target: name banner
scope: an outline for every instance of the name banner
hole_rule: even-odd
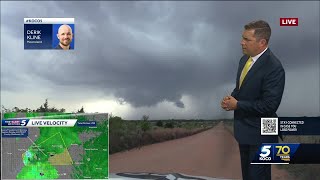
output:
[[[66,50],[70,50],[74,49],[74,44],[75,38],[74,40],[75,29],[74,18],[24,18],[24,49],[49,49]]]

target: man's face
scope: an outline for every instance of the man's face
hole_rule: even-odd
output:
[[[70,45],[70,44],[72,41],[72,31],[70,27],[65,25],[62,25],[59,29],[58,34],[58,36],[57,34],[59,40],[62,45],[66,46]]]
[[[242,33],[242,38],[241,43],[243,54],[245,54],[252,57],[257,55],[258,53],[259,55],[259,48],[261,45],[261,43],[256,41],[258,40],[256,38],[254,35],[254,31],[256,30],[244,30],[243,35]]]

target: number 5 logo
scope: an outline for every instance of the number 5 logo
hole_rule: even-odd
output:
[[[270,155],[270,150],[271,146],[270,145],[266,145],[262,147],[261,150],[260,156],[262,157],[266,157]]]
[[[25,126],[26,124],[26,120],[22,120],[20,126]]]

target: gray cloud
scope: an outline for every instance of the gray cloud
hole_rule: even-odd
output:
[[[240,43],[243,25],[252,20],[263,19],[269,22],[273,30],[271,40],[270,48],[281,60],[286,70],[292,72],[290,79],[300,75],[294,71],[301,69],[314,72],[312,77],[308,76],[308,82],[298,82],[289,81],[288,87],[298,89],[303,94],[306,83],[318,85],[311,91],[319,100],[319,70],[311,67],[319,67],[319,2],[212,2],[208,1],[202,2],[152,2],[111,2],[80,2],[75,5],[70,2],[2,2],[1,13],[1,30],[2,42],[11,46],[2,46],[1,79],[2,91],[11,91],[20,87],[33,87],[53,89],[60,88],[56,95],[65,94],[64,89],[73,89],[78,92],[96,92],[107,96],[112,95],[121,100],[121,104],[128,103],[135,107],[153,107],[162,102],[172,102],[179,109],[187,108],[187,104],[181,100],[184,95],[193,97],[193,104],[197,104],[200,117],[210,117],[219,112],[212,111],[205,99],[213,101],[216,105],[225,93],[221,88],[227,85],[234,84],[238,62],[241,56]],[[71,52],[43,51],[24,51],[22,38],[16,34],[23,35],[23,17],[62,17],[75,17],[75,50]],[[299,17],[300,23],[298,27],[279,27],[279,17]],[[14,67],[19,73],[13,75],[8,67]],[[287,90],[286,98],[290,98],[296,95]],[[290,108],[292,102],[288,100],[284,111]],[[317,101],[312,107],[320,107]],[[43,82],[47,82],[48,86],[44,87]],[[33,7],[34,11],[25,10]],[[218,92],[212,97],[213,92]],[[228,85],[228,91],[232,90]]]

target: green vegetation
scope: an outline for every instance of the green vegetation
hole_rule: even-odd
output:
[[[42,112],[40,113],[46,112],[44,113],[52,112],[58,114],[56,113],[61,113],[61,114],[65,112],[65,109],[63,108],[57,109],[59,108],[53,107],[49,107],[48,99],[45,99],[45,100],[44,104],[40,106],[40,107],[36,109],[24,108],[15,107],[11,109],[5,108],[6,107],[2,106],[2,111],[3,112],[7,115],[4,116],[4,118],[11,118],[16,117],[16,113],[20,112],[27,113],[27,115],[25,116],[29,117],[28,114],[31,114],[30,116],[31,117],[35,117],[35,115],[32,115],[32,113]],[[84,109],[83,107],[76,112],[80,113],[84,113]]]
[[[174,123],[172,122],[169,122],[165,123],[165,128],[174,128]]]
[[[163,123],[160,119],[158,122],[157,120],[156,126],[161,127],[163,127]]]
[[[144,119],[141,123],[141,129],[144,133],[145,132],[151,129],[151,126],[149,122],[145,120]]]
[[[109,134],[110,142],[109,149],[110,147],[110,154],[127,150],[143,146],[144,145],[156,143],[188,136],[198,133],[213,127],[217,124],[217,121],[191,120],[158,120],[154,121],[148,120],[149,116],[144,115],[141,120],[124,120],[120,117],[115,116],[109,118],[110,124],[110,130]]]

